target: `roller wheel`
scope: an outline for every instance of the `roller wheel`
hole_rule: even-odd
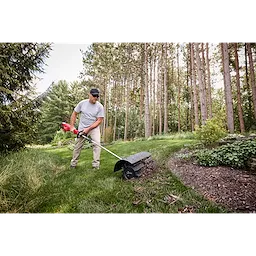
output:
[[[130,179],[135,177],[135,173],[132,167],[130,166],[125,166],[123,169],[123,176],[125,180]]]

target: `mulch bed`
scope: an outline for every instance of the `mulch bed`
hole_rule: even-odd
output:
[[[225,207],[229,212],[244,213],[256,213],[256,176],[253,172],[221,166],[213,167],[204,167],[198,165],[191,160],[185,160],[175,155],[168,160],[168,168],[178,177],[179,177],[184,184],[191,187],[203,195],[209,200],[211,200]]]

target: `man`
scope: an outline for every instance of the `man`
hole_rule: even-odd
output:
[[[78,131],[83,133],[92,138],[92,140],[99,144],[100,144],[100,129],[99,125],[102,123],[104,116],[104,109],[102,103],[98,102],[99,94],[99,90],[94,88],[90,90],[89,99],[83,100],[77,104],[71,116],[70,123],[70,131],[73,132],[77,116],[80,112],[80,117]],[[71,168],[75,168],[77,164],[85,139],[85,138],[81,136],[77,139],[73,153],[73,157],[71,161]],[[99,169],[100,165],[100,156],[101,148],[95,144],[93,144],[93,158],[92,167],[98,169]]]

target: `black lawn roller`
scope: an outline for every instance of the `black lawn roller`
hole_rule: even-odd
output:
[[[97,145],[106,151],[114,156],[120,160],[115,164],[114,171],[115,172],[121,170],[122,170],[123,175],[124,179],[138,178],[141,176],[143,167],[145,166],[145,161],[149,162],[151,158],[151,154],[148,152],[140,152],[133,155],[127,156],[129,157],[122,158],[109,150],[101,145],[97,143],[90,138],[85,135],[77,130],[73,130],[74,134],[77,134],[78,138],[80,135],[90,142]],[[64,122],[62,124],[62,129],[65,131],[70,131],[70,125]]]

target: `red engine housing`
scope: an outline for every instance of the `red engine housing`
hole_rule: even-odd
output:
[[[66,123],[67,122],[62,122],[62,128],[65,132],[70,131],[70,124]],[[78,134],[78,130],[76,128],[73,132],[74,134]]]

